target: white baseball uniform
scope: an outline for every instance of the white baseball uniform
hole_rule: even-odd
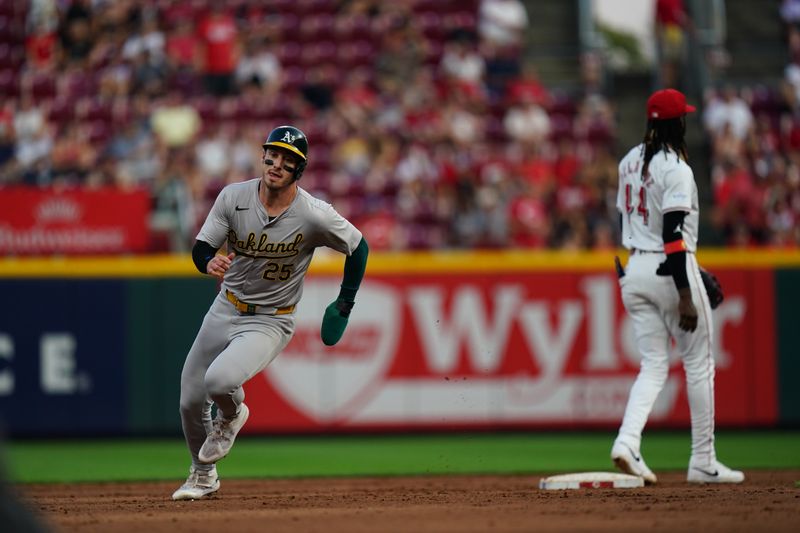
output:
[[[714,443],[714,361],[711,341],[712,337],[711,307],[703,284],[695,254],[697,248],[699,209],[697,188],[691,168],[674,151],[660,151],[652,157],[647,173],[643,177],[644,145],[640,144],[629,151],[620,163],[617,207],[622,215],[622,244],[631,251],[625,274],[620,281],[623,302],[633,322],[638,348],[642,357],[640,371],[632,388],[617,439],[639,455],[643,429],[656,399],[668,378],[670,339],[674,339],[685,370],[687,391],[691,415],[692,462],[696,464],[712,464],[716,459]],[[693,302],[698,312],[697,329],[692,333],[679,328],[678,293],[672,276],[656,274],[659,265],[665,261],[662,227],[664,213],[676,210],[687,212],[682,231],[687,252],[686,269]]]
[[[316,247],[326,246],[350,256],[362,239],[360,231],[335,211],[333,207],[298,187],[296,197],[284,212],[271,220],[258,195],[261,178],[244,182],[228,185],[220,193],[197,237],[217,249],[227,242],[228,251],[236,254],[223,280],[220,292],[211,305],[185,361],[181,379],[180,410],[184,432],[194,465],[199,469],[209,469],[198,461],[198,453],[211,429],[211,406],[213,401],[226,418],[234,416],[244,399],[243,384],[267,366],[287,345],[294,333],[294,308],[301,299],[304,278]]]

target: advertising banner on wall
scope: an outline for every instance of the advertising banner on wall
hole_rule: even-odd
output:
[[[3,304],[0,308],[0,425],[3,430],[19,435],[44,435],[118,433],[127,429],[126,405],[127,391],[127,373],[125,317],[120,311],[124,296],[124,282],[117,280],[0,280],[0,291],[3,295]]]
[[[9,187],[0,191],[0,255],[85,254],[132,253],[145,251],[148,243],[147,221],[150,208],[150,195],[144,190],[125,191],[113,188],[92,189],[47,189],[20,187]]]
[[[385,428],[610,427],[619,424],[639,363],[632,326],[622,304],[614,274],[583,272],[571,273],[531,272],[508,274],[419,274],[411,276],[371,275],[363,284],[345,336],[335,347],[324,347],[319,338],[319,327],[325,306],[337,296],[340,278],[310,277],[298,311],[296,335],[283,354],[245,386],[251,413],[246,432],[381,429]],[[719,426],[772,424],[777,418],[773,279],[770,270],[722,270],[716,273],[727,293],[724,303],[713,313],[716,354],[716,419]],[[681,361],[673,354],[669,378],[655,405],[648,427],[689,425],[689,413]]]

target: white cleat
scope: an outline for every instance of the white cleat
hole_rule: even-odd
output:
[[[207,437],[198,454],[198,457],[201,462],[208,464],[213,464],[225,457],[230,451],[237,435],[246,422],[249,416],[249,408],[242,402],[238,415],[231,419],[227,419],[223,418],[218,415],[212,423],[212,431]]]
[[[657,477],[649,468],[644,461],[640,453],[636,453],[626,444],[619,442],[615,442],[611,452],[611,457],[618,469],[625,473],[643,478],[647,484],[653,484],[657,483]]]
[[[173,493],[172,500],[194,500],[203,498],[212,494],[219,490],[220,483],[215,466],[209,472],[198,471],[192,466],[188,477],[185,483]]]
[[[703,464],[690,462],[689,468],[687,474],[687,481],[691,483],[740,483],[744,481],[745,477],[743,472],[731,469],[718,461],[714,460],[711,464]]]

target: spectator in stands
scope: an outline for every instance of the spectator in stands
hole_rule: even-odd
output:
[[[159,142],[152,128],[151,119],[153,112],[153,105],[148,97],[138,93],[133,99],[130,119],[123,121],[118,121],[121,126],[114,129],[101,157],[101,161],[109,161],[114,168],[112,172],[117,182],[122,185],[151,184],[163,167],[164,154],[167,149],[164,144]]]
[[[86,178],[97,162],[98,153],[96,147],[91,144],[89,137],[89,127],[87,123],[73,121],[67,124],[64,135],[58,137],[53,146],[51,155],[52,177],[54,182],[75,185],[85,183]]]
[[[512,80],[520,77],[524,35],[529,23],[528,14],[524,5],[520,0],[480,0],[477,25],[481,52],[486,60],[486,82],[490,101],[495,102],[505,98],[507,85]]]
[[[505,131],[509,138],[528,147],[532,147],[542,143],[548,138],[551,132],[551,122],[548,113],[536,101],[534,96],[527,93],[521,93],[516,103],[507,109],[503,122]]]
[[[713,191],[715,203],[714,223],[724,234],[729,244],[739,246],[752,244],[763,240],[763,221],[761,215],[761,198],[753,177],[742,157],[735,160],[727,161],[714,167],[712,178]]]
[[[315,66],[307,71],[305,81],[300,87],[300,91],[305,101],[318,111],[326,111],[332,106],[333,102],[335,88],[337,84],[338,74],[336,68],[333,64],[321,64]]]
[[[523,3],[519,0],[481,0],[478,15],[478,30],[481,40],[485,46],[493,50],[502,49],[513,49],[518,53],[523,44],[525,31],[529,25],[528,13]]]
[[[137,30],[128,37],[123,46],[121,52],[122,57],[129,60],[148,53],[151,60],[156,63],[160,63],[164,60],[166,43],[165,35],[161,30],[159,26],[158,13],[151,9],[142,9]]]
[[[470,94],[468,87],[462,86],[458,90],[450,94],[443,104],[441,117],[444,128],[444,132],[456,146],[472,146],[484,140],[486,135],[485,116],[481,103],[481,95]]]
[[[49,182],[49,158],[53,145],[53,134],[42,108],[36,105],[30,93],[23,91],[18,107],[14,114],[13,125],[16,140],[15,153],[16,162],[23,172],[23,178],[27,183],[38,184]]]
[[[75,0],[68,8],[64,16],[61,37],[61,45],[66,63],[76,63],[79,67],[87,60],[93,47],[94,37],[92,30],[92,12],[90,0]]]
[[[191,191],[188,185],[188,178],[191,171],[191,159],[185,151],[176,151],[169,159],[165,171],[157,176],[153,185],[154,208],[149,223],[151,230],[167,236],[167,242],[163,249],[154,251],[171,252],[189,252],[192,242],[188,237],[196,231],[196,223],[197,215]]]
[[[683,0],[656,0],[655,12],[656,58],[657,72],[656,86],[682,88],[685,80],[681,79],[681,74],[686,64],[688,30],[690,32],[690,19]]]
[[[15,147],[14,116],[14,108],[11,99],[4,101],[0,109],[0,177],[0,185],[14,174],[10,167],[13,162]]]
[[[47,32],[57,32],[59,24],[59,17],[58,6],[55,0],[32,0],[28,8],[26,19],[26,30],[29,35],[37,29]]]
[[[730,125],[732,135],[737,139],[744,141],[750,132],[754,121],[752,113],[747,103],[739,95],[735,87],[727,84],[721,91],[719,95],[712,94],[706,104],[706,108],[703,114],[703,122],[706,129],[712,136],[721,133],[726,124]]]
[[[522,64],[520,76],[509,80],[505,97],[504,104],[509,105],[518,104],[524,102],[532,102],[544,108],[548,108],[551,103],[551,97],[550,92],[540,80],[536,66],[532,61],[527,61]]]
[[[209,11],[201,20],[198,26],[198,35],[200,39],[203,52],[202,72],[207,90],[212,94],[219,96],[230,94],[233,88],[234,74],[239,57],[238,31],[236,21],[222,2],[213,2]]]
[[[169,66],[174,71],[182,71],[193,70],[200,67],[201,57],[201,42],[195,33],[195,27],[194,20],[189,17],[182,17],[177,19],[175,28],[167,34],[165,44],[165,52]]]
[[[195,159],[198,165],[200,171],[207,182],[223,182],[230,167],[231,130],[231,126],[217,127],[194,145]]]
[[[407,14],[401,14],[389,19],[388,25],[381,37],[381,43],[380,50],[375,58],[374,66],[377,84],[381,92],[392,98],[397,98],[405,88],[408,81],[414,78],[416,72],[422,68],[425,52],[423,48],[424,40],[409,20]]]
[[[124,60],[120,57],[114,57],[109,64],[102,68],[97,69],[98,87],[98,91],[99,95],[105,98],[112,98],[118,96],[128,98],[134,91],[134,65],[129,61]],[[88,96],[86,93],[80,96]]]
[[[796,112],[800,111],[800,64],[796,61],[792,61],[785,67],[783,80],[781,86],[781,92],[786,102],[791,109]],[[800,42],[800,31],[797,31],[797,38]]]
[[[509,212],[508,214],[511,245],[520,248],[532,248],[539,249],[547,247],[551,232],[550,219],[546,205],[543,184],[522,180],[516,181],[517,193],[508,205]]]
[[[153,54],[150,50],[146,49],[139,54],[133,57],[131,74],[134,91],[153,97],[158,97],[163,95],[167,90],[167,69],[163,54],[159,55]]]
[[[445,44],[444,49],[439,65],[439,70],[442,76],[453,85],[464,84],[470,86],[473,91],[482,93],[484,88],[486,69],[485,59],[477,51],[475,36],[470,32],[459,30],[452,35]]]
[[[55,27],[51,26],[46,20],[37,19],[33,27],[26,37],[25,46],[28,66],[36,70],[51,71],[55,68],[57,58],[60,54],[59,42]]]
[[[780,13],[781,17],[787,25],[797,25],[800,21],[800,0],[782,0],[780,8]]]
[[[280,62],[272,49],[271,43],[265,38],[260,38],[252,36],[245,41],[244,50],[236,68],[235,75],[236,84],[240,89],[251,83],[255,83],[270,100],[274,99],[277,95],[282,83],[282,68]]]
[[[152,128],[158,139],[169,148],[184,146],[194,141],[197,134],[201,131],[202,125],[200,117],[196,109],[183,101],[181,95],[175,90],[170,90],[165,98],[154,105],[151,120]]]

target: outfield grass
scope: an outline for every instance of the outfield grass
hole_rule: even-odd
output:
[[[239,437],[229,457],[219,464],[220,473],[226,478],[244,478],[492,473],[560,473],[574,471],[613,470],[609,453],[614,434],[601,432],[537,433],[525,433],[294,437]],[[182,439],[112,440],[63,441],[43,440],[8,442],[5,457],[12,480],[18,482],[62,482],[160,480],[184,478],[189,465],[188,454]],[[800,468],[800,432],[767,432],[717,432],[717,448],[720,459],[732,466],[747,469]],[[642,451],[653,470],[681,470],[686,468],[689,454],[689,433],[685,432],[651,432],[645,436]]]

